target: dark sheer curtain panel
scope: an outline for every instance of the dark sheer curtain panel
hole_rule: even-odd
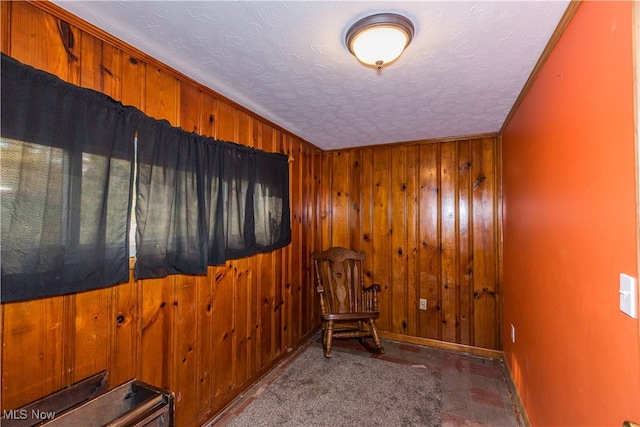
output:
[[[137,247],[135,274],[137,279],[162,277],[171,274],[204,274],[208,265],[222,265],[226,260],[246,257],[261,252],[268,252],[287,245],[291,242],[289,203],[289,178],[287,156],[275,153],[268,153],[234,143],[216,140],[173,128],[168,123],[151,120],[142,120],[138,136],[138,169],[136,213],[137,225],[136,243]]]
[[[162,277],[172,274],[205,274],[207,269],[207,240],[208,232],[205,212],[206,202],[202,161],[204,146],[203,138],[171,126],[167,123],[147,118],[141,121],[138,134],[138,162],[136,216],[137,227],[136,240],[136,258],[135,272],[136,278],[147,278]]]
[[[1,298],[3,302],[72,293],[111,285],[129,280],[128,230],[132,184],[133,144],[138,114],[104,95],[68,84],[54,76],[21,64],[2,54],[2,74],[1,133],[0,144],[2,160],[0,179],[1,209]]]

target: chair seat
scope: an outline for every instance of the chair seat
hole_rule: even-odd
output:
[[[351,320],[355,321],[362,320],[377,319],[379,316],[379,312],[352,312],[348,313],[332,313],[322,314],[321,317],[324,320],[347,321]]]

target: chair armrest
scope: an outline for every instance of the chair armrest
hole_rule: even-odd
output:
[[[363,289],[366,292],[376,291],[377,292],[381,292],[382,288],[381,289],[381,285],[377,284],[373,284]]]

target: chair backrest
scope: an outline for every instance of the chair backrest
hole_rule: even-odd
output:
[[[334,314],[364,312],[372,311],[373,307],[370,298],[365,298],[363,294],[364,288],[363,273],[364,275],[363,262],[366,254],[362,251],[355,251],[340,247],[334,247],[325,251],[313,253],[312,257],[315,267],[317,283],[317,290],[320,295],[322,314]]]

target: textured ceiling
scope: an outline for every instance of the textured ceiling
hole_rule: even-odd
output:
[[[328,149],[495,132],[499,130],[568,5],[568,1],[279,1],[54,1],[61,7],[323,149]],[[364,16],[383,11],[400,13],[412,20],[416,28],[414,40],[398,61],[380,71],[362,66],[345,48],[344,37],[349,26]]]

